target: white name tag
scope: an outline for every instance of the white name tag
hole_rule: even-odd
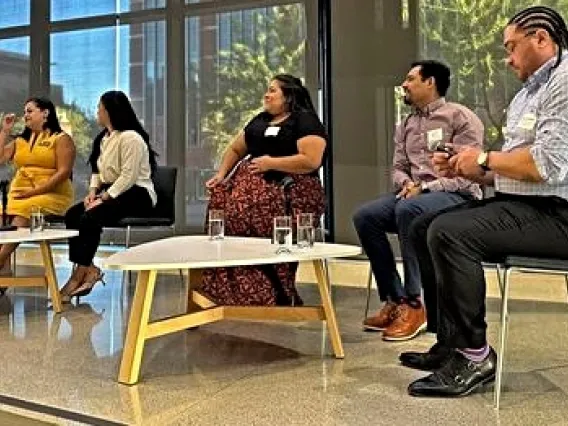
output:
[[[519,122],[518,127],[519,128],[525,130],[533,130],[535,126],[537,118],[535,114],[532,113],[528,113],[524,115],[523,116]]]
[[[280,127],[276,126],[268,126],[266,130],[264,135],[267,136],[277,136],[280,130]]]
[[[431,130],[426,133],[427,145],[428,150],[433,151],[435,151],[440,145],[443,140],[443,129],[441,128]]]
[[[438,129],[434,129],[427,132],[427,141],[429,145],[432,144],[440,142],[443,140],[443,129],[441,128],[436,128]]]

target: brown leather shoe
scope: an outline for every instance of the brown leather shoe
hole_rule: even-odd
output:
[[[427,325],[425,311],[422,304],[419,308],[415,308],[405,303],[397,306],[396,310],[393,314],[394,319],[390,325],[383,331],[383,340],[388,341],[402,341],[409,340],[417,336],[421,331],[425,330]]]
[[[376,315],[366,318],[363,323],[363,329],[367,331],[383,331],[394,321],[393,314],[398,306],[395,302],[387,301],[383,306],[379,312]]]

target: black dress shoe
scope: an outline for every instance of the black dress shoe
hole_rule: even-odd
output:
[[[435,343],[428,352],[423,353],[419,352],[404,352],[399,355],[399,359],[402,365],[411,368],[427,371],[433,371],[442,367],[449,358],[452,353],[451,349],[438,343]]]
[[[450,397],[456,397],[468,395],[480,387],[495,380],[497,356],[494,350],[490,347],[490,351],[486,359],[480,362],[474,362],[469,360],[462,354],[456,351],[452,355],[447,364],[427,377],[417,380],[409,385],[408,389],[408,393],[413,396]]]

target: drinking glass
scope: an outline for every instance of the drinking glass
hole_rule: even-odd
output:
[[[299,213],[297,216],[297,245],[299,249],[305,249],[313,247],[315,238],[315,235],[313,223],[313,213]]]
[[[209,213],[208,230],[209,240],[220,240],[224,239],[224,210],[210,210]]]
[[[44,227],[44,216],[40,208],[36,206],[33,206],[31,211],[30,220],[30,232],[36,232],[43,231]]]
[[[274,218],[273,238],[273,242],[277,245],[276,254],[291,253],[292,242],[293,238],[292,231],[292,220],[290,216],[278,216]]]

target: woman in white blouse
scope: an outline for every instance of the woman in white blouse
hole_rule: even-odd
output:
[[[108,91],[101,96],[97,113],[97,122],[105,128],[94,140],[92,152],[89,159],[93,172],[91,179],[89,193],[82,202],[75,205],[68,210],[65,217],[66,228],[79,230],[79,236],[69,239],[69,258],[76,266],[70,278],[61,290],[62,300],[68,303],[73,296],[83,296],[89,294],[96,283],[102,280],[103,275],[100,269],[92,263],[99,245],[103,227],[114,224],[120,219],[130,216],[149,216],[158,199],[151,179],[152,174],[156,167],[156,155],[149,143],[149,136],[140,123],[126,95],[120,91]]]

